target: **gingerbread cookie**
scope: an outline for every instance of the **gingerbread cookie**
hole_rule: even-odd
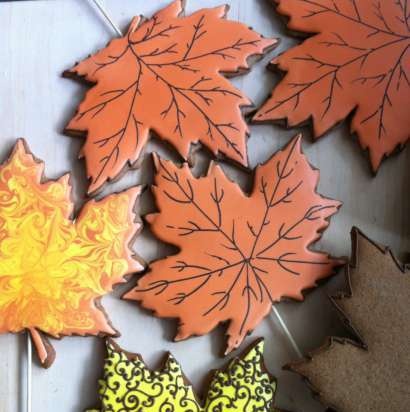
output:
[[[410,328],[409,324],[410,278],[409,273],[395,257],[389,249],[376,244],[354,227],[352,234],[353,262],[347,275],[350,290],[347,299],[338,300],[336,305],[345,321],[352,325],[360,337],[360,343],[338,338],[331,339],[321,350],[312,354],[310,362],[291,366],[292,369],[304,375],[308,378],[316,393],[319,393],[322,401],[337,411],[368,412],[405,411],[410,403],[410,393],[407,388],[410,369],[409,347],[410,339]]]
[[[229,410],[241,412],[279,412],[274,406],[274,398],[276,390],[276,380],[267,371],[264,365],[263,356],[264,343],[262,340],[255,343],[243,357],[233,359],[229,364],[227,369],[214,372],[207,393],[203,407],[196,396],[192,387],[185,377],[178,362],[169,354],[164,366],[160,371],[152,371],[148,369],[140,356],[123,351],[113,342],[109,340],[107,344],[107,357],[105,363],[103,380],[100,380],[100,392],[101,408],[87,411],[92,412],[110,411],[115,412],[157,412],[161,411],[186,412],[213,412]]]
[[[67,134],[88,135],[81,153],[86,159],[87,175],[91,179],[89,192],[97,191],[107,180],[116,179],[126,166],[136,162],[148,140],[151,131],[174,146],[183,157],[187,160],[191,144],[199,141],[214,154],[222,153],[242,165],[247,165],[246,139],[248,130],[240,109],[251,105],[250,100],[221,74],[237,75],[249,69],[247,58],[261,55],[276,45],[277,40],[266,39],[243,24],[225,19],[229,6],[222,6],[198,11],[189,16],[183,16],[183,0],[176,0],[149,19],[134,18],[126,35],[109,43],[106,47],[64,73],[67,77],[79,77],[94,85],[80,105],[76,114],[66,127]]]
[[[380,0],[275,0],[278,12],[288,19],[287,27],[294,32],[300,32],[309,36],[302,44],[287,51],[272,61],[272,66],[285,74],[282,80],[275,88],[271,96],[254,117],[255,122],[262,122],[286,119],[288,126],[296,126],[309,120],[313,123],[314,136],[319,137],[337,124],[351,115],[351,131],[356,133],[361,147],[368,150],[372,169],[376,173],[383,158],[404,145],[409,139],[410,121],[409,111],[410,97],[410,21],[408,1]]]
[[[253,189],[249,195],[244,193],[239,186],[228,179],[220,167],[213,163],[206,176],[195,178],[186,162],[181,169],[169,161],[154,156],[155,166],[157,171],[153,193],[160,212],[146,216],[153,232],[160,240],[177,246],[180,250],[177,254],[151,263],[149,272],[140,279],[137,287],[126,294],[124,298],[140,301],[143,307],[153,310],[156,316],[180,319],[176,341],[208,333],[220,323],[228,322],[228,338],[227,353],[236,348],[269,312],[273,303],[287,297],[298,300],[303,300],[302,291],[315,286],[317,281],[331,275],[342,262],[324,253],[311,250],[311,245],[318,240],[329,223],[328,219],[338,211],[340,203],[317,194],[316,189],[320,173],[311,167],[301,151],[300,137],[295,137],[283,150],[278,152],[264,164],[256,168]]]
[[[10,158],[0,166],[0,333],[29,331],[36,347],[41,363],[47,368],[54,361],[55,353],[45,334],[57,338],[67,335],[117,335],[98,300],[112,289],[113,285],[124,281],[124,275],[143,270],[143,266],[133,256],[129,246],[132,239],[140,229],[141,224],[135,220],[133,209],[140,192],[137,187],[106,197],[99,201],[90,200],[85,205],[76,219],[72,220],[73,204],[70,198],[71,189],[69,173],[54,181],[45,181],[43,177],[44,164],[33,157],[24,141],[20,139],[16,144]]]

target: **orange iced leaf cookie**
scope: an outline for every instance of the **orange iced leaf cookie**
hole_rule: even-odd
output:
[[[214,154],[222,153],[242,165],[247,165],[246,139],[248,131],[241,109],[252,104],[250,100],[221,74],[236,75],[248,70],[248,57],[259,55],[274,47],[276,40],[266,39],[243,24],[225,19],[229,6],[222,6],[200,10],[189,16],[183,16],[183,0],[176,0],[147,20],[135,17],[124,37],[112,41],[104,48],[67,71],[64,75],[84,78],[94,85],[79,106],[76,114],[66,127],[66,133],[87,135],[86,142],[81,153],[86,159],[87,174],[90,179],[89,192],[97,190],[108,180],[118,177],[125,167],[136,162],[148,140],[150,131],[172,144],[184,158],[188,157],[191,144],[199,141]]]
[[[140,301],[143,307],[153,310],[156,316],[179,319],[177,340],[208,333],[220,323],[228,321],[228,336],[227,353],[239,346],[247,334],[251,332],[268,313],[272,304],[284,297],[303,300],[302,290],[316,286],[317,280],[330,276],[341,262],[324,253],[311,250],[310,246],[317,241],[329,223],[328,219],[337,212],[340,202],[317,195],[316,188],[320,173],[311,167],[301,151],[299,136],[264,164],[256,168],[253,189],[249,195],[244,193],[239,186],[228,179],[219,166],[212,164],[206,176],[195,178],[186,162],[180,169],[171,162],[155,156],[156,175],[153,190],[159,213],[150,214],[147,218],[155,235],[163,241],[179,247],[180,251],[175,255],[153,262],[148,273],[141,278],[136,288],[126,294],[124,298]]]
[[[286,119],[289,126],[295,126],[311,119],[315,136],[319,137],[351,114],[351,131],[356,133],[362,149],[368,150],[372,169],[376,172],[382,160],[407,142],[410,136],[410,25],[410,0],[273,0],[278,4],[277,11],[288,19],[288,28],[294,32],[302,32],[309,36],[302,44],[287,51],[272,61],[272,65],[285,73],[283,79],[274,89],[271,96],[255,115],[254,120],[260,122]]]
[[[128,246],[142,225],[135,220],[133,209],[141,189],[135,187],[123,192],[108,196],[99,201],[89,200],[74,221],[72,217],[73,204],[70,198],[71,188],[68,173],[55,181],[43,181],[44,164],[33,157],[23,140],[18,140],[9,159],[0,166],[0,333],[29,331],[35,344],[41,363],[47,368],[54,361],[55,352],[45,335],[59,338],[65,335],[117,335],[98,300],[111,290],[114,284],[125,282],[124,275],[143,270],[143,266],[132,254]]]

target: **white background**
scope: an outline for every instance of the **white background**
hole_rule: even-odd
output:
[[[74,81],[61,78],[62,71],[107,43],[114,33],[87,0],[39,0],[0,4],[0,154],[2,161],[11,149],[16,137],[25,137],[35,155],[46,162],[46,173],[49,178],[55,178],[68,171],[72,171],[77,211],[85,200],[85,175],[83,162],[76,159],[82,140],[63,136],[61,132],[84,94],[85,88]],[[350,226],[357,225],[374,239],[390,245],[398,252],[405,252],[410,246],[409,203],[410,151],[406,150],[384,162],[376,178],[371,177],[367,159],[349,133],[345,122],[312,146],[309,128],[304,129],[304,149],[312,163],[321,170],[320,193],[343,201],[344,205],[317,247],[336,255],[350,255]],[[219,357],[224,345],[222,327],[207,336],[172,344],[175,322],[155,319],[135,304],[118,300],[122,287],[112,295],[104,298],[103,302],[116,328],[122,332],[119,342],[125,349],[141,353],[150,367],[157,367],[166,351],[172,351],[199,393],[204,393],[204,381],[209,369],[223,366],[227,360]],[[97,380],[103,368],[104,346],[102,340],[95,338],[68,337],[53,343],[58,354],[52,369],[44,370],[35,363],[33,367],[33,412],[71,412],[97,405]],[[264,69],[268,60],[294,43],[284,32],[284,26],[267,0],[231,0],[230,19],[243,21],[266,36],[278,36],[282,40],[279,47],[254,66],[254,70],[233,82],[258,104],[262,103],[278,78]],[[266,365],[279,379],[277,406],[294,411],[322,411],[320,404],[313,400],[299,377],[281,370],[281,366],[296,357],[276,320],[273,316],[266,319],[247,341],[263,335],[266,339]],[[341,275],[328,284],[310,293],[304,303],[282,303],[278,306],[301,348],[306,351],[320,345],[326,334],[336,332],[340,327],[326,299],[326,294],[343,280]],[[25,335],[0,335],[0,412],[24,411],[25,381]],[[251,126],[249,153],[252,166],[265,160],[294,136],[297,130],[285,130],[278,126]],[[104,0],[105,5],[116,22],[124,30],[131,17],[138,14],[149,16],[169,1],[120,0]],[[102,195],[136,184],[148,184],[151,180],[151,163],[147,158],[141,171],[130,172],[117,183],[107,186]],[[155,241],[146,228],[135,244],[134,249],[148,261],[166,254],[169,249]],[[240,181],[244,188],[250,188],[251,176],[224,165],[228,173]],[[188,0],[187,13],[200,7],[220,4],[218,0]],[[157,143],[149,145],[147,153],[154,149],[176,160],[175,154]],[[154,209],[148,192],[143,197],[142,214]],[[206,165],[201,162],[199,169],[203,170]]]

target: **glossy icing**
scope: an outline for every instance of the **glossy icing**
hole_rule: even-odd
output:
[[[126,274],[142,270],[143,266],[134,259],[128,245],[140,227],[140,223],[135,223],[132,209],[140,192],[140,188],[133,188],[121,193],[110,195],[97,202],[92,200],[86,203],[76,220],[72,221],[73,204],[70,198],[71,188],[68,174],[55,181],[43,181],[44,163],[35,160],[22,139],[18,140],[9,159],[0,166],[0,333],[19,332],[25,329],[30,330],[41,361],[49,367],[55,355],[51,346],[40,332],[57,338],[63,335],[116,334],[96,299],[112,290],[112,286],[123,281]]]
[[[295,138],[288,145],[255,171],[254,186],[250,195],[244,194],[241,188],[227,178],[219,166],[212,165],[207,175],[199,178],[193,176],[187,164],[180,168],[168,161],[155,156],[156,174],[153,192],[159,212],[146,216],[153,232],[160,240],[177,246],[180,250],[177,254],[151,263],[149,272],[140,279],[136,288],[126,294],[124,298],[140,301],[143,307],[153,310],[156,316],[179,319],[177,340],[208,333],[220,323],[228,322],[227,334],[228,338],[227,352],[239,346],[246,335],[252,331],[269,312],[272,304],[284,297],[303,300],[302,290],[316,286],[316,280],[329,276],[341,262],[326,254],[310,250],[310,246],[321,237],[320,233],[329,225],[328,219],[337,212],[340,202],[323,197],[315,192],[320,173],[311,167],[301,151],[300,138]]]
[[[139,157],[148,139],[151,130],[162,139],[169,141],[184,158],[188,157],[191,143],[199,141],[209,148],[214,154],[222,153],[243,165],[247,165],[246,140],[248,130],[241,111],[241,107],[251,105],[250,101],[221,74],[226,73],[234,75],[249,69],[247,59],[251,56],[262,54],[275,45],[277,40],[266,39],[243,24],[225,19],[229,7],[223,6],[200,10],[189,16],[183,17],[183,0],[176,0],[147,20],[134,18],[126,35],[109,43],[107,47],[81,62],[64,74],[68,76],[83,77],[88,81],[96,84],[87,94],[76,114],[66,127],[68,134],[88,134],[82,153],[86,158],[87,175],[91,178],[90,192],[97,190],[108,180],[118,177],[126,165],[134,163]]]
[[[263,341],[258,341],[243,358],[236,358],[230,362],[227,369],[214,372],[203,407],[195,395],[191,385],[185,379],[179,363],[169,354],[165,364],[161,371],[150,371],[139,356],[123,352],[119,347],[112,343],[107,344],[107,357],[105,362],[103,378],[100,382],[100,391],[101,409],[87,411],[92,412],[104,411],[121,412],[219,412],[231,411],[250,412],[274,412],[274,397],[276,390],[276,381],[266,370],[263,363]]]
[[[353,112],[351,119],[351,131],[357,133],[361,147],[368,150],[373,171],[377,171],[382,160],[409,140],[410,120],[409,112],[410,98],[410,22],[408,1],[385,0],[381,1],[369,0],[276,0],[278,12],[289,19],[287,26],[292,31],[307,33],[310,37],[297,47],[292,48],[273,60],[272,64],[286,74],[283,79],[275,88],[271,96],[253,118],[258,122],[285,119],[290,127],[312,120],[315,137],[321,136],[336,124],[347,118]]]

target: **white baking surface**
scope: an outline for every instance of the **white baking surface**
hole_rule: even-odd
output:
[[[85,176],[83,162],[76,159],[82,140],[64,136],[61,132],[85,92],[85,87],[71,80],[61,78],[62,71],[107,43],[114,33],[88,0],[39,0],[0,4],[0,155],[3,161],[18,137],[25,137],[33,153],[46,162],[46,173],[49,178],[55,178],[68,171],[72,171],[77,210],[85,200]],[[354,138],[349,136],[347,124],[343,124],[313,145],[308,128],[303,129],[305,136],[303,146],[312,164],[321,169],[320,193],[345,202],[318,247],[337,255],[348,255],[350,251],[349,231],[352,225],[357,225],[373,238],[391,245],[394,250],[403,253],[410,250],[409,197],[410,153],[408,149],[384,162],[376,178],[371,176],[366,158],[361,152]],[[204,393],[203,383],[209,369],[223,366],[228,361],[219,356],[223,347],[223,327],[206,336],[178,343],[172,343],[175,322],[156,319],[133,303],[120,301],[117,296],[126,288],[122,287],[112,295],[104,298],[103,302],[115,326],[122,334],[118,341],[125,349],[141,353],[151,367],[157,367],[165,351],[172,351],[199,393]],[[103,342],[96,338],[67,337],[60,341],[52,341],[57,353],[55,364],[47,371],[33,364],[33,412],[77,412],[97,404],[97,380],[102,372],[104,351]],[[256,64],[251,72],[234,80],[235,85],[246,92],[258,106],[263,102],[277,78],[265,69],[268,60],[296,42],[285,35],[283,26],[268,0],[231,0],[230,19],[243,21],[266,36],[278,36],[282,40],[280,46]],[[279,379],[277,405],[288,410],[313,412],[322,411],[323,407],[311,398],[309,391],[298,376],[281,370],[281,366],[296,357],[276,319],[272,316],[264,320],[247,341],[263,335],[266,340],[266,365]],[[304,303],[281,303],[278,307],[301,348],[306,351],[318,346],[327,334],[339,330],[338,321],[330,310],[325,294],[341,281],[341,276],[310,293]],[[24,412],[26,343],[24,335],[0,335],[0,412]],[[278,126],[251,126],[249,153],[252,166],[265,160],[294,136],[298,130],[286,130]],[[101,0],[114,20],[124,30],[131,17],[138,14],[149,15],[167,4],[168,0],[155,1],[137,0]],[[119,182],[107,186],[102,195],[137,184],[148,184],[151,180],[151,162],[146,160],[141,171],[128,172]],[[148,261],[164,255],[169,249],[155,241],[146,228],[135,244],[134,249]],[[202,7],[217,5],[222,0],[187,0],[187,13]],[[250,188],[251,177],[230,167],[225,167],[228,173],[238,179],[245,188]],[[175,154],[157,143],[149,145],[147,153],[154,149],[176,160]],[[153,210],[152,202],[147,192],[143,197],[142,213]]]

